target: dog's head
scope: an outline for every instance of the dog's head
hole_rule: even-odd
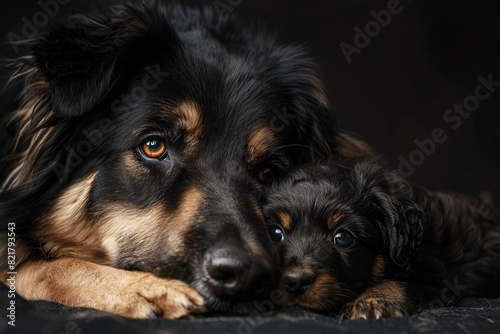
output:
[[[220,19],[208,10],[203,12],[159,5],[152,8],[139,5],[133,7],[118,7],[106,16],[76,17],[69,23],[53,27],[48,33],[32,41],[30,50],[20,59],[17,77],[24,80],[23,105],[14,115],[13,122],[16,129],[15,165],[2,188],[1,219],[17,222],[21,247],[18,264],[32,256],[53,258],[71,256],[124,269],[149,271],[163,277],[177,278],[188,282],[205,296],[209,307],[216,310],[244,311],[249,301],[264,296],[276,280],[276,252],[269,237],[260,205],[260,198],[270,184],[297,163],[330,156],[329,145],[321,133],[327,128],[334,131],[325,96],[309,62],[296,47],[282,47],[259,33],[243,30],[230,19]]]
[[[322,312],[337,312],[344,303],[354,300],[356,296],[370,285],[389,277],[393,278],[410,270],[411,259],[423,236],[423,211],[411,201],[408,186],[396,175],[375,164],[367,162],[356,163],[348,162],[334,167],[308,167],[289,174],[286,179],[274,186],[263,209],[272,238],[280,252],[282,277],[280,284],[283,306],[298,306]]]

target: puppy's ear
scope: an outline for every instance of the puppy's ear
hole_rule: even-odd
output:
[[[115,65],[117,56],[116,51],[109,41],[110,37],[105,35],[100,36],[92,32],[80,28],[59,26],[54,28],[41,40],[33,48],[38,69],[42,72],[50,87],[50,97],[54,113],[58,116],[63,117],[79,116],[94,107],[103,97],[111,85],[116,76]]]
[[[380,191],[376,196],[377,200],[373,205],[379,208],[378,223],[384,239],[384,245],[389,248],[389,253],[392,260],[396,265],[408,272],[411,268],[410,264],[418,247],[422,244],[424,230],[423,226],[425,215],[423,211],[418,205],[411,201],[406,199],[399,199],[392,194]]]

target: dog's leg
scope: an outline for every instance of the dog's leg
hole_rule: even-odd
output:
[[[410,312],[410,304],[405,292],[404,288],[400,283],[392,281],[386,281],[384,282],[366,289],[357,299],[352,302],[345,304],[343,308],[345,312],[345,316],[350,319],[361,319],[389,317],[402,317],[408,315]]]
[[[123,270],[76,259],[67,258],[50,261],[41,261],[28,263],[19,268],[16,279],[16,288],[20,295],[29,300],[49,300],[69,306],[73,306],[93,308],[133,318],[163,317],[173,319],[204,312],[204,299],[193,289],[181,281],[170,279],[162,279],[149,273]]]

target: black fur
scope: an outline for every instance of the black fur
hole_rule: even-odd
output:
[[[277,242],[282,268],[282,287],[286,306],[300,306],[322,312],[346,312],[352,318],[391,316],[400,316],[428,308],[448,305],[464,296],[485,297],[496,297],[500,295],[500,217],[490,205],[480,200],[458,195],[428,191],[408,182],[375,162],[350,160],[338,162],[335,166],[308,166],[291,173],[282,182],[273,186],[265,206],[265,213],[269,228],[283,230],[283,240]],[[334,235],[346,231],[353,239],[352,244],[345,248],[334,243]],[[331,275],[328,287],[314,283],[323,272]],[[285,228],[280,216],[284,213],[290,215],[291,227]],[[294,291],[286,280],[295,279],[302,274],[302,282],[296,281]],[[327,222],[332,215],[337,221],[330,231]]]
[[[33,232],[47,229],[44,218],[65,190],[98,171],[84,208],[77,213],[82,222],[96,228],[105,223],[99,220],[104,209],[115,203],[142,210],[161,204],[166,210],[175,210],[187,189],[197,187],[205,193],[204,202],[186,235],[179,236],[186,245],[182,254],[175,253],[164,244],[150,245],[149,255],[138,255],[139,246],[130,240],[122,245],[114,267],[132,270],[155,271],[159,276],[182,279],[198,289],[207,299],[207,305],[215,310],[242,311],[249,295],[226,302],[204,289],[202,282],[205,277],[200,272],[204,252],[223,238],[239,243],[244,237],[261,246],[268,261],[275,262],[275,252],[251,202],[262,197],[267,185],[258,182],[259,171],[267,167],[278,177],[295,164],[322,159],[331,159],[337,136],[335,119],[329,110],[313,63],[300,47],[280,45],[263,33],[242,27],[232,17],[220,18],[209,9],[202,11],[156,3],[145,5],[138,3],[115,6],[106,14],[74,17],[50,28],[48,32],[26,43],[27,51],[16,63],[19,75],[12,80],[21,84],[20,108],[26,109],[12,119],[17,133],[9,175],[0,194],[0,220],[16,222],[19,267],[30,262],[80,254],[56,254],[49,244],[75,248],[75,240],[53,240],[49,229],[43,238]],[[187,155],[186,129],[174,127],[173,116],[165,115],[161,108],[172,108],[185,101],[193,102],[201,111],[202,139],[196,146],[196,155]],[[248,161],[247,143],[252,132],[258,124],[270,128],[276,139],[256,161]],[[169,160],[150,160],[140,153],[140,146],[151,136],[166,141]],[[276,127],[277,113],[284,111],[294,117]],[[97,260],[104,261],[104,251],[100,248],[93,251]],[[1,273],[6,271],[5,255],[1,257]],[[144,90],[145,77],[147,84],[157,83],[152,89]],[[131,168],[124,160],[131,155],[133,160]],[[408,255],[395,252],[402,261]],[[145,93],[139,98],[131,98],[140,91]]]

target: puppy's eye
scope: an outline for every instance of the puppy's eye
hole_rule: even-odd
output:
[[[351,245],[353,241],[352,237],[349,233],[345,232],[338,232],[334,237],[334,244],[340,247],[347,247]]]
[[[164,142],[158,139],[149,139],[143,143],[141,147],[142,152],[148,157],[150,158],[157,159],[163,158],[166,154],[167,151],[166,146]]]
[[[276,171],[273,168],[269,167],[263,167],[259,172],[257,176],[258,181],[263,184],[269,184],[271,183],[276,179],[277,175]]]
[[[283,231],[279,228],[275,226],[274,227],[270,227],[269,230],[270,236],[273,242],[277,243],[282,241],[284,238]]]

